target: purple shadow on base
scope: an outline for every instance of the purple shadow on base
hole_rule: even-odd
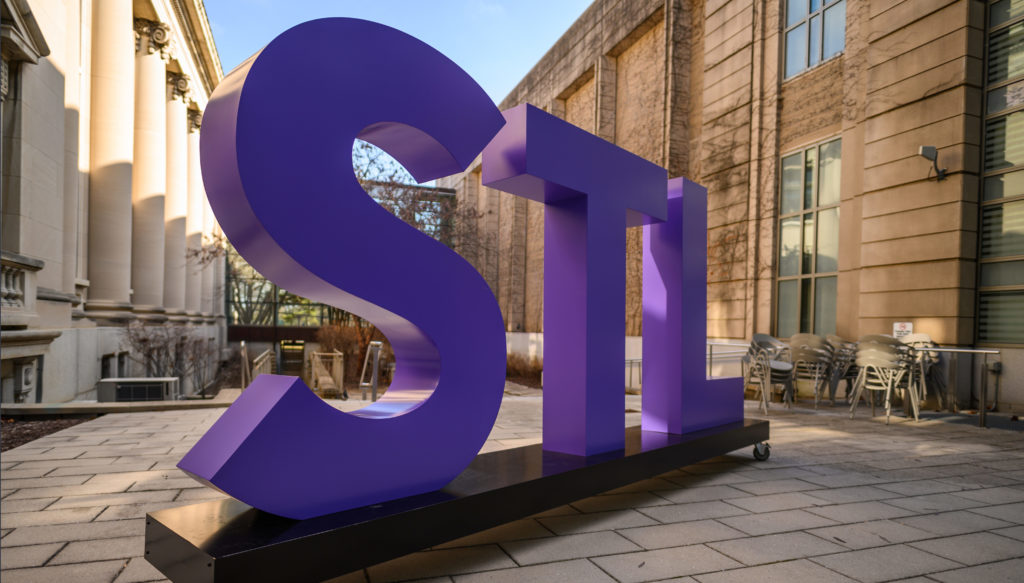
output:
[[[666,172],[663,168],[527,104],[503,112],[507,124],[483,151],[482,184],[545,204],[544,275],[544,341],[543,449],[551,451],[588,456],[625,448],[624,434],[625,264],[626,227],[666,217]]]
[[[643,254],[643,379],[641,428],[646,431],[680,434],[743,420],[743,391],[741,378],[708,379],[706,374],[707,268],[707,192],[705,188],[684,178],[675,178],[668,181],[668,221],[644,226]]]
[[[380,402],[346,414],[319,400],[298,378],[260,375],[177,465],[201,481],[261,510],[290,518],[302,519],[439,489],[460,473],[481,449],[495,420],[504,388],[505,332],[498,304],[483,278],[456,253],[390,214],[362,190],[351,169],[353,140],[363,138],[395,156],[420,182],[463,171],[504,124],[501,114],[479,86],[452,61],[416,38],[378,24],[354,19],[334,18],[306,22],[286,31],[228,75],[213,94],[203,120],[201,139],[202,172],[210,203],[224,231],[239,253],[264,276],[290,292],[364,316],[389,338],[398,363],[393,382]]]

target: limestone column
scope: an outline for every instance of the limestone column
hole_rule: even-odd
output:
[[[164,277],[163,304],[171,320],[185,321],[186,269],[186,218],[188,210],[188,112],[187,107],[188,79],[185,75],[167,72],[166,130],[166,192],[164,210],[165,234]]]
[[[201,173],[199,147],[201,113],[192,109],[189,113],[188,153],[188,209],[185,226],[187,247],[191,252],[185,268],[185,308],[187,313],[194,321],[199,318],[202,310],[202,267],[200,251],[203,246],[204,215],[206,196]]]
[[[166,126],[167,120],[166,87],[166,66],[169,35],[166,25],[142,19],[136,19],[137,44],[135,61],[136,79],[134,165],[132,181],[132,281],[134,312],[148,319],[163,320],[164,265],[165,241],[164,208],[167,183],[166,165],[167,161]]]
[[[134,105],[135,49],[132,0],[94,0],[92,4],[92,24],[90,149],[88,227],[88,288],[86,310],[95,319],[132,319],[130,290],[131,284],[133,139]]]
[[[214,287],[214,268],[213,261],[208,261],[202,266],[201,279],[201,310],[204,320],[208,323],[213,323]],[[209,203],[208,199],[204,196],[203,246],[212,246],[215,242],[215,217]]]

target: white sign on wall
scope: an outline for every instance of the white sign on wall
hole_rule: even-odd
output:
[[[894,322],[893,327],[893,336],[897,338],[901,338],[905,336],[909,335],[913,333],[913,322]]]

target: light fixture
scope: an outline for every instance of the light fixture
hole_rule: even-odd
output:
[[[937,176],[937,180],[941,181],[945,178],[947,169],[939,169],[937,162],[937,148],[933,146],[920,146],[918,154],[928,160],[932,161]]]

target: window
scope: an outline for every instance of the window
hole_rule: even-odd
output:
[[[789,78],[804,70],[819,64],[844,50],[845,42],[845,10],[846,0],[786,0],[785,39],[785,78]]]
[[[986,113],[984,139],[984,174],[980,224],[980,258],[978,322],[978,339],[980,343],[997,344],[1024,344],[1024,0],[1000,0],[989,4],[986,91]]]
[[[777,276],[776,336],[789,337],[796,333],[811,332],[821,335],[835,334],[838,263],[841,151],[841,140],[835,139],[782,158]]]

